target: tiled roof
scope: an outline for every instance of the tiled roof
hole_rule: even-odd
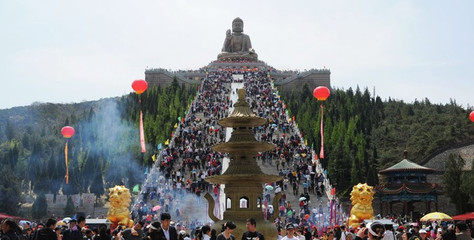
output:
[[[412,162],[406,159],[403,159],[403,160],[396,164],[386,169],[379,171],[379,173],[384,174],[384,173],[393,172],[413,171],[417,171],[434,172],[434,169],[425,167]]]

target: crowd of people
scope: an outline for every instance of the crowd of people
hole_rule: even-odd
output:
[[[198,202],[203,192],[212,192],[216,197],[219,193],[219,188],[204,181],[207,176],[222,173],[222,160],[226,155],[211,150],[212,145],[225,141],[225,129],[217,124],[217,120],[226,117],[233,103],[229,98],[231,91],[235,93],[237,89],[231,89],[231,82],[243,82],[247,92],[247,99],[252,109],[258,116],[268,119],[266,124],[254,129],[257,140],[271,142],[276,145],[275,150],[259,154],[257,159],[263,163],[275,166],[277,171],[285,180],[278,183],[283,194],[282,207],[287,208],[285,212],[292,212],[296,214],[289,219],[297,221],[306,214],[311,214],[306,204],[302,205],[304,212],[301,216],[291,209],[291,205],[286,203],[286,192],[289,183],[293,191],[294,195],[298,195],[300,186],[306,199],[305,203],[309,201],[309,194],[316,194],[319,200],[324,194],[324,177],[322,173],[316,171],[316,167],[313,163],[311,149],[304,145],[300,135],[294,129],[294,124],[286,114],[286,108],[278,96],[265,72],[245,72],[211,71],[200,87],[200,92],[190,107],[188,114],[178,126],[169,145],[164,148],[156,158],[156,171],[151,171],[144,185],[139,199],[134,207],[135,217],[140,220],[150,220],[160,212],[152,209],[154,204],[148,203],[153,200],[162,207],[163,211],[170,211],[179,216],[182,209],[176,202],[185,193],[194,193]],[[243,75],[243,78],[233,79],[234,74]]]
[[[214,229],[208,224],[196,227],[190,231],[185,230],[182,226],[174,224],[169,213],[164,212],[160,216],[159,221],[156,220],[148,223],[139,221],[132,226],[125,228],[120,226],[111,230],[107,225],[102,224],[94,228],[88,228],[85,224],[85,218],[71,219],[66,226],[58,226],[56,219],[48,219],[45,224],[40,223],[33,227],[28,223],[21,226],[11,219],[2,220],[0,226],[0,240],[7,240],[192,240],[233,240],[237,239],[248,240],[265,240],[265,236],[257,230],[257,221],[251,217],[246,220],[246,231],[240,236],[234,236],[234,231],[237,226],[231,221],[225,222],[220,229]],[[336,225],[332,228],[327,228],[321,236],[316,229],[297,226],[292,223],[287,223],[284,228],[278,228],[277,240],[310,240],[314,239],[333,240],[470,240],[474,239],[472,227],[463,222],[459,222],[455,224],[448,224],[444,222],[431,222],[426,225],[412,224],[401,225],[394,229],[392,224],[383,223],[376,220],[366,224],[362,223],[357,228]]]
[[[204,181],[206,177],[221,173],[224,154],[212,151],[211,146],[219,142],[225,142],[225,129],[216,122],[227,115],[231,103],[229,97],[230,92],[231,74],[226,72],[216,73],[211,72],[200,87],[200,93],[193,102],[186,117],[181,121],[168,145],[156,157],[155,166],[150,172],[144,184],[140,195],[133,208],[134,218],[143,221],[151,221],[160,211],[154,211],[152,205],[157,204],[162,207],[161,211],[169,211],[175,213],[179,217],[182,211],[180,204],[184,196],[194,195],[196,202],[200,203],[201,193],[206,192],[212,192],[217,196],[219,188]],[[198,222],[191,220],[184,224],[193,228]]]
[[[232,236],[236,225],[230,221],[226,222],[221,229],[212,229],[210,219],[201,215],[206,215],[205,204],[200,202],[202,193],[210,191],[216,199],[220,193],[219,186],[205,182],[206,177],[222,173],[225,154],[212,151],[211,146],[226,141],[226,130],[216,122],[227,116],[233,104],[229,96],[238,89],[231,89],[232,82],[243,82],[247,93],[247,101],[256,115],[267,119],[267,124],[253,129],[258,141],[272,142],[276,146],[274,150],[258,154],[256,159],[263,165],[272,167],[284,180],[262,187],[262,198],[265,202],[264,214],[268,220],[276,213],[275,225],[278,229],[280,239],[291,240],[295,239],[354,240],[358,239],[385,240],[453,240],[457,239],[469,240],[463,236],[470,235],[470,228],[465,225],[430,225],[426,227],[406,224],[394,229],[386,225],[374,224],[353,228],[342,225],[342,216],[334,228],[329,226],[327,215],[321,218],[323,212],[329,213],[329,207],[338,203],[333,199],[327,199],[327,180],[323,171],[313,159],[314,153],[304,142],[294,122],[286,113],[286,107],[279,97],[266,72],[254,72],[210,71],[200,86],[199,91],[186,116],[177,127],[170,142],[155,157],[155,165],[149,172],[139,194],[132,207],[132,217],[135,221],[135,226],[128,228],[116,228],[111,231],[106,224],[93,229],[86,228],[84,217],[70,220],[67,226],[56,226],[57,220],[50,219],[44,224],[37,224],[33,229],[30,225],[19,226],[12,220],[4,220],[1,225],[1,240],[74,240],[85,239],[96,240],[111,239],[115,240],[196,239],[200,240],[219,239],[264,240],[264,236],[256,230],[257,221],[251,218],[247,219],[247,231],[241,236]],[[273,209],[269,203],[276,193],[283,194],[278,209]],[[198,209],[186,210],[188,196],[193,203],[200,205]],[[290,198],[297,199],[298,206],[291,205]],[[243,79],[233,79],[234,74],[243,75]],[[323,203],[327,202],[328,210],[323,210]],[[192,212],[199,212],[200,217],[192,216]]]

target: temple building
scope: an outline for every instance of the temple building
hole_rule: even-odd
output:
[[[402,204],[402,210],[401,215],[411,215],[417,212],[423,212],[427,213],[432,211],[432,203],[434,203],[434,207],[437,212],[438,208],[438,194],[439,196],[438,184],[427,182],[427,175],[432,174],[435,170],[431,168],[424,167],[408,160],[405,152],[405,159],[390,167],[379,171],[379,174],[384,181],[384,183],[380,184],[375,187],[376,193],[380,201],[380,211],[382,216],[389,214],[394,214],[393,207],[397,204]],[[415,206],[416,203],[424,203],[424,209]],[[400,215],[400,212],[395,213]]]
[[[150,86],[158,86],[165,87],[170,85],[175,79],[180,85],[191,86],[198,86],[205,78],[208,71],[237,71],[242,73],[256,71],[265,71],[280,91],[302,91],[302,86],[307,85],[310,90],[320,86],[325,86],[331,89],[331,84],[330,77],[331,71],[325,67],[321,69],[312,69],[301,71],[295,71],[279,70],[274,68],[259,58],[251,43],[250,36],[243,33],[243,19],[237,18],[232,21],[232,29],[227,30],[223,45],[221,52],[217,55],[217,59],[209,63],[208,65],[196,70],[182,71],[173,71],[160,68],[150,68],[145,70],[145,79]]]

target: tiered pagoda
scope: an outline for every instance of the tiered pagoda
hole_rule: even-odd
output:
[[[393,213],[393,205],[400,203],[403,204],[403,208],[402,215],[407,215],[418,210],[418,211],[431,212],[431,204],[434,203],[436,211],[438,210],[438,188],[437,184],[427,182],[427,175],[433,173],[434,169],[425,167],[412,162],[407,159],[407,153],[405,150],[405,159],[394,165],[386,169],[379,171],[380,174],[385,176],[385,183],[376,186],[375,189],[380,201],[380,209],[382,216]],[[425,203],[425,209],[415,209],[414,204],[420,202]]]
[[[223,220],[219,220],[212,212],[214,201],[212,197],[207,193],[205,197],[210,202],[210,207],[208,212],[211,219],[215,221],[213,228],[220,229],[222,225],[225,221],[233,221],[238,226],[234,231],[233,235],[239,237],[246,231],[246,218],[254,218],[257,222],[257,231],[263,234],[266,239],[276,239],[278,234],[275,224],[271,221],[265,221],[263,211],[263,201],[262,196],[264,183],[280,181],[282,178],[276,175],[269,175],[262,172],[255,159],[258,152],[264,152],[276,148],[272,143],[260,142],[256,140],[252,129],[265,124],[267,120],[257,116],[253,113],[245,99],[245,89],[238,89],[238,100],[234,106],[234,110],[229,116],[218,121],[219,125],[233,128],[233,131],[228,142],[215,145],[211,148],[218,152],[227,152],[230,156],[229,166],[223,174],[207,177],[205,181],[215,184],[225,184],[224,192],[226,197],[225,204],[225,210],[223,216]],[[273,201],[274,209],[278,209],[278,203],[280,195],[276,195]]]

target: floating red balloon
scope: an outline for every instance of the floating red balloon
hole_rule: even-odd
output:
[[[73,127],[69,126],[66,126],[61,129],[61,134],[62,134],[64,138],[71,138],[75,133],[75,131]]]
[[[470,119],[473,123],[474,121],[474,111],[472,111],[469,116]]]
[[[138,94],[140,94],[146,91],[147,87],[148,87],[148,83],[144,80],[143,79],[140,79],[133,81],[132,86],[133,90]]]
[[[313,95],[317,100],[322,101],[326,100],[329,96],[330,95],[330,91],[327,87],[323,86],[318,86],[320,87],[316,87],[313,91]]]

